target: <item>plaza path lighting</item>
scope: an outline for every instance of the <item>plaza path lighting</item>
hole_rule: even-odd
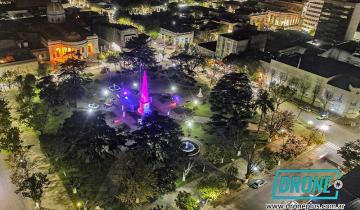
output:
[[[311,125],[311,126],[315,123],[311,120],[310,119],[307,123],[309,124],[307,125]]]
[[[176,67],[176,64],[174,63],[171,65],[174,67]]]
[[[195,104],[193,105],[198,105],[199,104],[199,100],[198,99],[194,99],[193,103]]]
[[[171,91],[174,92],[177,90],[177,87],[174,85],[171,86]]]
[[[78,203],[77,201],[77,206],[79,210],[81,210],[82,203],[79,201]]]
[[[135,88],[139,87],[138,86],[138,83],[137,82],[133,82],[132,86]]]
[[[186,121],[186,125],[188,129],[188,136],[192,135],[191,134],[191,130],[193,126],[193,122],[191,120],[187,120],[189,121]]]
[[[109,91],[105,89],[103,91],[103,95],[106,96],[108,96],[109,95]]]

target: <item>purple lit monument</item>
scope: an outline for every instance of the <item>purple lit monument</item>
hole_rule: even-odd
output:
[[[147,77],[146,70],[144,70],[141,86],[141,93],[139,101],[139,104],[138,113],[143,116],[144,115],[148,114],[151,112],[150,107],[150,100],[148,94],[148,90]]]

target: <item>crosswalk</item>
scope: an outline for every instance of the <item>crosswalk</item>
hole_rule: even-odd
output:
[[[326,142],[325,145],[328,147],[337,151],[338,150],[340,150],[340,147],[335,144],[330,142]]]

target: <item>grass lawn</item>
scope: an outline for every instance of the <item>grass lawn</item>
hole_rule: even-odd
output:
[[[204,117],[211,117],[212,115],[212,113],[210,109],[210,104],[208,103],[202,103],[198,105],[195,105],[194,102],[190,102],[185,105],[186,107],[192,109],[194,111],[194,115]]]
[[[300,122],[295,122],[294,127],[294,132],[295,134],[303,137],[307,137],[310,133],[311,132],[309,128],[307,126]]]

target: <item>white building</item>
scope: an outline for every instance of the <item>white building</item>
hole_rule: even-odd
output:
[[[325,110],[341,116],[352,118],[359,116],[360,112],[360,68],[351,64],[328,58],[312,55],[303,54],[303,55],[295,54],[297,55],[285,56],[275,60],[271,60],[270,67],[267,71],[265,79],[268,85],[273,82],[296,86],[297,92],[296,97],[300,98],[301,92],[301,84],[307,83],[309,88],[306,91],[302,99],[310,103],[315,98],[314,105],[323,108],[325,105]],[[317,88],[321,89],[317,97],[313,97],[315,95],[313,90]],[[290,81],[298,81],[295,84]]]
[[[164,41],[165,43],[178,46],[183,46],[187,44],[191,44],[193,42],[194,36],[194,30],[191,28],[186,26],[173,24],[172,25],[162,26],[160,29],[160,39]]]
[[[307,0],[309,1],[305,2],[303,10],[302,25],[302,30],[308,32],[316,30],[319,20],[323,5],[324,5],[324,0]]]

